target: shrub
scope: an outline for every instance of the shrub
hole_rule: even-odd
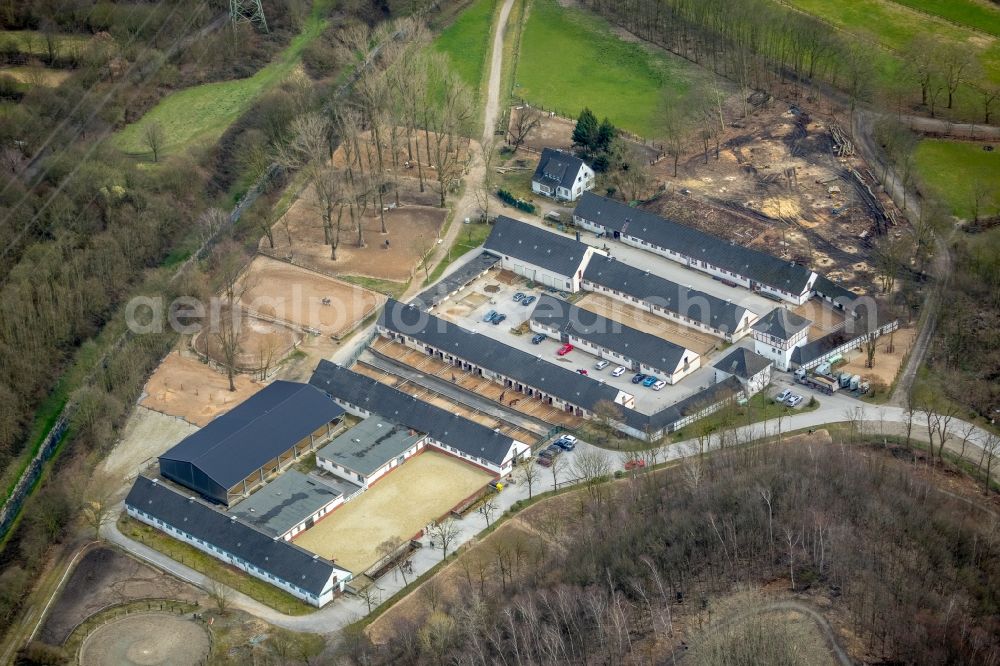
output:
[[[535,214],[537,209],[535,205],[531,203],[518,198],[506,190],[500,189],[497,192],[497,196],[506,203],[524,212],[531,214]]]

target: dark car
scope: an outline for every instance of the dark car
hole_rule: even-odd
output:
[[[634,384],[638,384],[646,379],[646,375],[642,373],[637,373],[632,377],[631,382]]]
[[[504,321],[507,318],[505,314],[498,314],[493,317],[491,321],[493,325],[498,325]]]
[[[536,463],[544,467],[549,467],[552,463],[552,458],[540,456],[536,458]]]
[[[550,457],[555,457],[559,455],[563,452],[562,448],[554,444],[547,447],[543,452],[550,452]]]
[[[536,345],[539,344],[546,339],[546,334],[535,334],[531,339],[531,343]]]
[[[565,451],[571,451],[575,449],[577,438],[571,435],[564,435],[554,442],[554,445],[559,447]]]
[[[517,292],[517,293],[513,295],[513,301],[518,302],[520,302],[525,296],[526,295],[522,292]]]
[[[536,299],[536,297],[531,295],[527,295],[529,296],[526,296],[520,301],[522,305],[527,306],[534,302]]]

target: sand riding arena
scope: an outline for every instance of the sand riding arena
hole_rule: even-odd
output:
[[[99,627],[86,638],[80,650],[79,661],[82,666],[190,666],[203,663],[210,651],[210,638],[205,628],[196,622],[174,615],[158,613],[141,613],[114,620]]]

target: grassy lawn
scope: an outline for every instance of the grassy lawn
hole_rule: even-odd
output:
[[[48,56],[48,51],[44,34],[40,31],[26,30],[0,30],[0,45],[13,44],[18,52],[39,56]],[[82,49],[91,39],[90,35],[75,34],[57,34],[55,38],[57,55],[66,55],[67,50]]]
[[[316,0],[314,7],[301,32],[275,60],[249,78],[211,83],[185,89],[168,95],[138,121],[122,129],[112,139],[113,144],[122,151],[136,156],[149,156],[149,151],[144,141],[145,128],[151,123],[159,123],[165,132],[166,138],[163,154],[181,151],[197,142],[206,144],[216,141],[227,128],[247,110],[259,94],[281,81],[298,67],[303,51],[308,44],[322,33],[326,26],[325,12],[330,0]]]
[[[376,292],[382,293],[398,299],[406,290],[409,283],[405,283],[379,279],[362,276],[338,275],[337,279],[354,284]]]
[[[486,63],[491,43],[491,28],[495,11],[500,4],[495,0],[473,0],[470,6],[459,14],[455,21],[443,30],[433,43],[433,47],[436,51],[447,54],[455,71],[472,90],[480,91],[485,83],[484,78],[488,70]]]
[[[615,37],[609,24],[600,18],[580,10],[560,7],[556,0],[534,0],[530,8],[522,39],[513,92],[514,96],[574,119],[584,107],[590,107],[600,119],[607,115],[615,125],[645,137],[657,137],[657,111],[665,94],[685,96],[697,78],[705,78],[703,72],[681,60],[652,52],[638,43],[627,42]]]
[[[7,75],[27,87],[36,85],[47,87],[57,87],[71,76],[71,72],[67,70],[46,68],[48,67],[28,65],[24,66],[0,67],[0,75]]]
[[[891,0],[899,4],[936,15],[951,21],[972,27],[996,36],[1000,36],[1000,7],[992,6],[987,2],[975,0]]]
[[[707,435],[730,426],[741,427],[781,416],[785,417],[813,411],[819,408],[820,402],[807,392],[802,392],[804,401],[799,408],[792,408],[782,403],[777,403],[763,391],[754,396],[744,405],[735,405],[729,408],[724,408],[704,418],[687,425],[670,436],[671,441],[676,442]]]
[[[973,194],[979,182],[992,186],[992,193],[980,215],[995,215],[1000,204],[1000,151],[984,152],[982,144],[930,139],[924,139],[918,146],[916,152],[917,175],[928,193],[944,201],[957,217],[972,219],[974,199]]]
[[[311,613],[318,609],[303,602],[284,591],[225,564],[192,546],[188,545],[123,514],[117,525],[123,534],[148,546],[187,566],[216,580],[282,613],[293,615],[303,615]]]
[[[429,278],[425,279],[424,285],[428,285],[438,280],[451,263],[469,251],[482,245],[492,228],[488,223],[471,223],[462,225],[462,229],[457,236],[448,253],[430,274]]]

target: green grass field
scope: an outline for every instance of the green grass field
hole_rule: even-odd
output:
[[[9,31],[0,29],[0,46],[7,44],[13,44],[18,52],[39,56],[47,55],[47,48],[44,34],[40,31],[24,30]],[[90,35],[72,34],[56,34],[57,53],[64,55],[67,49],[82,48],[91,40]]]
[[[624,41],[616,37],[606,21],[580,10],[560,7],[555,0],[536,0],[531,4],[523,35],[513,94],[517,97],[574,119],[584,107],[590,107],[600,119],[607,115],[615,125],[645,137],[655,137],[658,133],[656,115],[665,94],[685,95],[696,78],[704,78],[706,74],[683,61],[652,52],[640,44]]]
[[[1000,37],[1000,6],[992,5],[988,2],[981,0],[892,0],[893,2],[935,15],[954,22],[969,26],[996,36]]]
[[[487,72],[486,61],[490,48],[491,28],[494,14],[498,4],[496,0],[474,0],[433,42],[434,49],[447,55],[454,69],[462,79],[472,90],[481,91],[485,83],[484,78]]]
[[[982,182],[992,187],[991,195],[983,205],[986,209],[980,211],[980,215],[996,215],[1000,206],[1000,152],[995,150],[991,152],[984,151],[982,144],[928,139],[920,142],[916,151],[917,176],[928,194],[944,201],[956,216],[971,220],[973,213],[974,193],[978,183]]]
[[[316,0],[313,11],[303,27],[302,31],[274,61],[249,78],[205,84],[182,90],[168,95],[138,121],[127,126],[113,137],[113,144],[122,151],[137,156],[149,156],[149,150],[144,141],[145,128],[151,123],[159,123],[164,130],[166,138],[163,155],[184,150],[195,143],[211,143],[218,139],[227,128],[247,110],[258,95],[282,80],[298,67],[303,51],[308,44],[322,33],[327,24],[324,8],[329,4],[329,0]]]

